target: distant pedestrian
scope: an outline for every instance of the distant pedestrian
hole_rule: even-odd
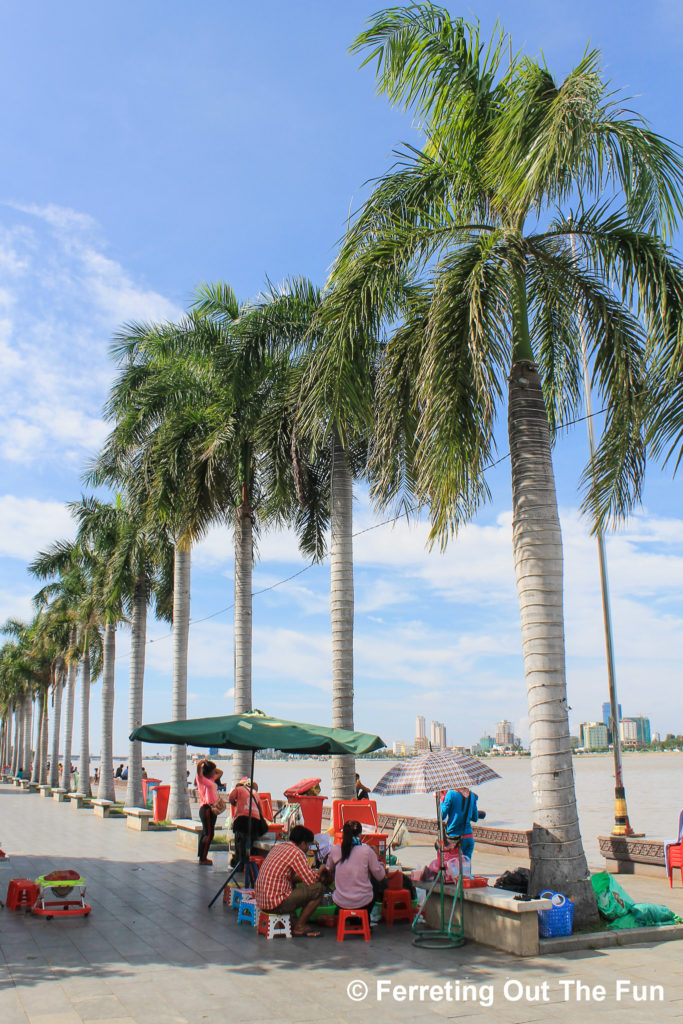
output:
[[[369,799],[369,792],[362,782],[358,773],[355,773],[355,798],[358,800],[364,800]]]
[[[121,779],[123,776],[123,770],[124,766],[122,762],[117,768],[115,772],[115,778],[117,778]]]

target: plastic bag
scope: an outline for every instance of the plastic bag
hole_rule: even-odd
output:
[[[591,876],[591,881],[600,914],[609,921],[614,921],[628,914],[634,906],[634,902],[609,872],[605,871]]]

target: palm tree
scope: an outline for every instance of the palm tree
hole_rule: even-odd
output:
[[[35,597],[34,601],[38,607],[44,607],[51,598],[63,613],[68,614],[73,625],[73,651],[70,656],[77,660],[81,673],[81,706],[78,791],[87,797],[91,795],[90,776],[89,715],[91,682],[99,676],[102,668],[102,639],[100,628],[102,613],[98,590],[98,564],[94,551],[83,538],[79,542],[59,541],[46,551],[40,553],[28,568],[36,577],[50,580]],[[65,738],[65,744],[62,786],[70,789],[70,732]],[[67,695],[67,709],[70,710],[73,692],[70,686]]]
[[[172,541],[174,553],[173,586],[173,650],[172,719],[187,718],[187,659],[189,634],[191,547],[211,523],[223,516],[216,497],[216,481],[210,478],[197,453],[205,447],[206,433],[203,415],[207,384],[204,351],[208,332],[190,317],[179,325],[129,325],[117,335],[111,351],[122,368],[106,406],[106,415],[116,423],[92,471],[96,480],[125,485],[129,500],[144,510],[147,523],[157,531],[164,531]],[[191,815],[186,781],[187,751],[185,746],[172,746],[170,817],[185,818]]]
[[[379,12],[353,46],[376,62],[380,91],[415,111],[426,135],[423,147],[405,147],[395,168],[381,178],[351,226],[334,269],[328,321],[337,325],[333,351],[341,365],[363,326],[383,319],[390,332],[378,375],[374,491],[381,503],[405,494],[429,507],[433,539],[446,540],[489,496],[484,475],[494,450],[494,422],[506,394],[512,479],[514,564],[520,605],[530,725],[535,814],[531,854],[533,889],[560,888],[577,900],[577,920],[590,920],[596,912],[578,825],[567,713],[562,596],[562,545],[551,457],[551,433],[580,407],[581,360],[578,318],[582,317],[588,335],[593,382],[608,410],[604,438],[586,483],[603,482],[585,499],[610,516],[637,484],[644,454],[642,397],[648,343],[655,343],[680,313],[681,270],[660,235],[673,227],[681,206],[682,163],[676,151],[634,115],[620,109],[602,81],[598,53],[589,51],[560,85],[545,65],[525,57],[510,60],[502,31],[484,46],[477,30],[430,3]],[[661,314],[670,301],[674,307],[668,319]],[[576,212],[562,212],[573,199]]]
[[[253,433],[272,439],[264,465],[277,467],[281,482],[293,480],[294,489],[278,491],[276,518],[293,523],[299,533],[301,549],[312,558],[320,559],[325,552],[324,533],[329,521],[331,528],[330,563],[333,690],[332,723],[334,727],[353,729],[353,626],[352,483],[365,467],[365,445],[355,440],[342,444],[342,436],[352,436],[330,412],[327,391],[320,394],[311,382],[321,379],[315,353],[323,298],[320,290],[304,278],[292,278],[279,287],[270,286],[262,296],[244,311],[232,331],[247,352],[260,352],[272,359],[263,365],[270,381],[281,380],[286,392],[262,411],[255,410]],[[350,798],[355,792],[355,759],[351,756],[334,755],[332,763],[332,796]],[[200,290],[195,308],[202,314],[221,320],[224,312],[224,285],[206,285]],[[311,439],[318,438],[317,454]],[[348,428],[349,416],[342,423]]]

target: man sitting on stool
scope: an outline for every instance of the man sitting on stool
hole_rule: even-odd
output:
[[[320,903],[325,890],[321,877],[327,879],[327,873],[323,867],[316,873],[310,868],[306,855],[310,845],[314,840],[314,833],[302,825],[297,825],[291,831],[288,841],[276,844],[265,859],[260,869],[255,886],[255,899],[260,910],[269,913],[293,914],[297,909],[302,908],[301,916],[295,920],[292,930],[294,936],[318,937],[321,932],[308,929],[308,920]]]

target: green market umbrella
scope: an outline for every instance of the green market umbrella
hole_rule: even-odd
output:
[[[243,714],[165,722],[139,726],[130,735],[131,740],[244,750],[276,749],[286,753],[335,754],[348,754],[361,755],[384,747],[385,743],[378,735],[279,719],[255,710]]]
[[[330,754],[344,754],[361,755],[387,746],[378,735],[284,720],[268,716],[258,709],[242,714],[207,718],[182,720],[138,726],[130,735],[130,740],[244,750],[252,750],[250,775],[253,780],[255,752],[261,749],[275,749],[287,753]],[[211,907],[239,868],[238,864],[208,906]],[[247,845],[247,860],[251,842],[251,817]],[[247,862],[245,866],[245,880],[250,866]]]

